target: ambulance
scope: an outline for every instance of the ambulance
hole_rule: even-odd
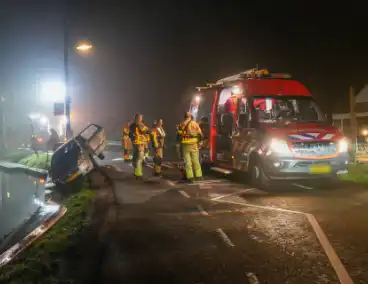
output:
[[[335,180],[339,174],[347,173],[349,157],[348,152],[348,141],[339,129],[333,127],[326,114],[322,112],[320,108],[308,90],[299,82],[291,79],[291,75],[270,73],[266,70],[251,69],[222,79],[212,84],[208,84],[204,87],[198,87],[191,104],[190,109],[194,119],[199,122],[202,127],[207,128],[209,135],[209,142],[207,147],[201,149],[202,164],[210,166],[212,170],[228,174],[240,171],[248,174],[251,185],[259,187],[269,187],[272,182],[283,180],[291,181],[309,179],[328,179]]]

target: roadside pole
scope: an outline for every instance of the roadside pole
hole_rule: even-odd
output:
[[[65,1],[64,14],[64,69],[65,91],[64,109],[66,118],[65,137],[69,140],[72,136],[71,123],[70,118],[71,100],[70,93],[69,70],[69,42],[68,9],[68,1]]]
[[[357,126],[356,114],[355,109],[356,101],[353,87],[351,86],[350,85],[349,91],[350,111],[350,119],[351,135],[353,146],[353,163],[356,164],[357,158],[357,133],[358,135]]]

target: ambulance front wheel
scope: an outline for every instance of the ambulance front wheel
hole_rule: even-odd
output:
[[[269,188],[269,180],[267,176],[265,175],[264,171],[263,166],[259,158],[259,157],[254,155],[251,159],[249,165],[249,172],[248,170],[249,181],[250,185],[256,188],[265,189]]]

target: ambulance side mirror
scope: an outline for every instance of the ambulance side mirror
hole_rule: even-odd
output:
[[[332,125],[333,123],[332,115],[328,113],[325,113],[325,118],[328,123]]]

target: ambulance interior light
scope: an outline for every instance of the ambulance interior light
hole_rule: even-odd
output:
[[[242,91],[239,85],[237,85],[233,87],[232,92],[234,95],[242,94],[241,93]]]

